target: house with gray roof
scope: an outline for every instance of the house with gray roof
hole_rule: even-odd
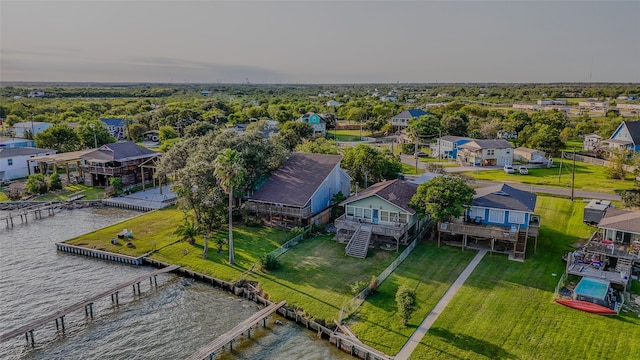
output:
[[[601,141],[602,143],[607,145],[609,149],[617,149],[625,151],[630,151],[636,153],[640,152],[640,121],[623,121],[614,132],[609,139]]]
[[[459,237],[454,242],[463,248],[468,247],[489,247],[490,250],[509,254],[510,259],[523,261],[526,253],[528,238],[533,237],[536,241],[539,234],[540,217],[534,214],[537,197],[535,193],[521,190],[505,184],[498,185],[477,189],[471,206],[466,210],[462,219],[452,219],[448,222],[444,222],[438,225],[440,239],[440,232]]]
[[[412,236],[418,233],[426,221],[408,204],[416,192],[418,185],[414,183],[397,179],[376,183],[339,204],[345,208],[345,213],[335,220],[336,234],[336,240],[347,244],[346,255],[365,258],[369,246],[386,246],[396,250],[400,244],[407,244]]]
[[[460,165],[477,166],[498,166],[511,165],[513,162],[513,152],[514,146],[509,142],[503,139],[489,140],[479,140],[475,139],[458,146],[458,150],[456,160]]]
[[[474,139],[458,136],[454,136],[446,135],[448,136],[443,136],[437,139],[435,143],[430,143],[431,156],[435,158],[446,159],[457,159],[458,147],[462,145]]]
[[[36,172],[38,168],[38,163],[29,164],[29,159],[39,156],[51,155],[56,153],[56,150],[35,148],[33,147],[13,147],[9,148],[0,148],[0,181],[7,181],[27,177],[28,175]]]
[[[422,116],[430,114],[422,109],[409,109],[411,110],[406,110],[395,116],[391,120],[392,126],[397,127],[400,129],[405,128],[409,125],[409,121],[413,119]]]
[[[108,129],[111,135],[118,140],[121,140],[125,138],[127,121],[123,118],[100,118],[100,121],[104,123]]]
[[[340,167],[341,155],[298,153],[292,153],[261,187],[254,192],[245,204],[246,209],[259,215],[268,223],[288,227],[328,223],[330,216],[330,209],[334,195],[340,192],[346,196],[350,194],[351,177]]]
[[[135,143],[130,141],[108,144],[104,145],[95,150],[81,156],[81,165],[84,175],[84,184],[90,186],[109,186],[109,178],[121,177],[123,185],[131,185],[141,183],[143,169],[138,166],[149,159],[160,155],[158,153],[139,146]],[[144,175],[144,178],[149,179],[153,177],[150,169],[144,169],[149,173]]]

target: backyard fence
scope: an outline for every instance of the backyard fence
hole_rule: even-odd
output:
[[[555,300],[560,298],[560,292],[562,288],[566,285],[568,276],[567,272],[564,272],[561,276],[557,285],[554,292],[554,300]]]
[[[271,256],[275,258],[279,257],[290,249],[294,247],[304,240],[307,235],[311,230],[311,226],[308,226],[302,233],[289,240],[283,244],[278,248],[266,255]]]
[[[424,238],[429,228],[432,226],[433,222],[431,220],[420,232],[403,252],[377,277],[377,282],[378,286],[403,262],[417,245],[418,241]],[[368,286],[358,294],[355,297],[343,304],[340,311],[338,321],[341,322],[352,315],[360,306],[371,292],[371,290]]]

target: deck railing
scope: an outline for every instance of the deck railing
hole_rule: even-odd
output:
[[[245,203],[245,206],[248,210],[264,214],[280,215],[296,217],[301,218],[307,218],[311,216],[311,207],[297,208],[285,206],[281,206],[274,204],[268,204],[250,201]]]
[[[585,250],[594,253],[610,256],[635,260],[640,259],[640,244],[625,244],[604,240],[600,231],[594,232],[585,246]]]
[[[516,226],[515,231],[511,231],[512,229],[504,227],[499,227],[484,225],[470,225],[462,223],[446,222],[442,222],[438,224],[438,231],[454,234],[464,234],[477,237],[488,238],[492,238],[500,240],[517,241],[519,227]]]
[[[408,229],[408,224],[399,222],[394,224],[384,224],[367,222],[349,219],[346,214],[343,214],[334,221],[336,229],[339,229],[351,231],[355,231],[363,224],[365,224],[372,227],[372,234],[399,238],[405,234]]]

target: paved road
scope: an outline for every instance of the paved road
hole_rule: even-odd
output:
[[[483,258],[488,251],[487,249],[481,249],[478,253],[442,297],[430,313],[425,318],[421,324],[412,335],[399,352],[394,358],[396,360],[403,360],[408,359],[411,354],[415,349],[429,329],[432,326],[451,300]]]

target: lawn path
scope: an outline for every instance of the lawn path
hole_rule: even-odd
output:
[[[411,354],[420,342],[426,333],[434,323],[442,312],[483,258],[488,251],[487,249],[482,249],[478,253],[438,302],[434,308],[425,318],[421,324],[412,335],[399,352],[394,358],[397,360],[407,360]]]

